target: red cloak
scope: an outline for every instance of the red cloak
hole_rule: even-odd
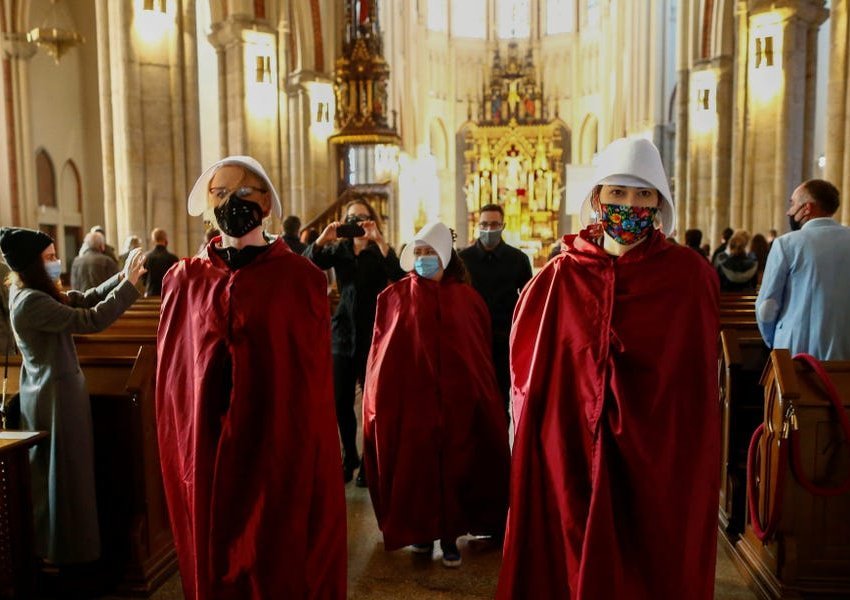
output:
[[[503,530],[506,515],[509,469],[508,423],[492,364],[490,318],[485,303],[471,286],[449,279],[437,282],[412,274],[385,289],[378,297],[373,339],[368,362],[363,404],[364,452],[371,498],[386,550],[467,534],[498,534]]]
[[[567,249],[546,265],[522,292],[514,317],[511,355],[513,408],[516,422],[509,513],[497,598],[648,599],[713,599],[719,486],[720,438],[717,369],[719,283],[716,274],[702,257],[687,248],[668,243],[658,230],[645,242],[616,260],[586,238],[587,232],[563,238]]]
[[[165,275],[158,336],[157,417],[160,454],[166,495],[186,599],[346,598],[346,516],[332,390],[329,314],[324,273],[278,240],[245,267],[232,271],[208,245],[207,256],[181,260]]]

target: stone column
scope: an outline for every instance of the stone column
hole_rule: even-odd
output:
[[[787,222],[785,215],[788,200],[793,190],[810,170],[812,137],[805,129],[813,123],[814,102],[814,70],[816,62],[816,44],[812,43],[812,37],[828,14],[820,0],[785,1],[779,8],[767,0],[749,0],[748,5],[747,37],[748,54],[745,72],[738,74],[747,81],[747,95],[744,107],[746,114],[746,151],[739,156],[751,176],[745,178],[743,221],[741,225],[754,232],[762,232],[772,228],[783,229]],[[775,54],[773,67],[763,65],[756,69],[753,53],[755,37],[763,38],[772,35]]]
[[[677,54],[678,58],[677,75],[676,106],[676,124],[674,182],[674,193],[676,200],[677,222],[677,236],[680,241],[684,240],[684,232],[687,227],[687,210],[689,190],[687,179],[688,170],[689,124],[689,114],[688,110],[690,97],[689,76],[689,54],[690,38],[689,19],[690,2],[683,2],[678,6],[677,25]]]
[[[189,255],[195,250],[202,231],[200,222],[190,221],[186,212],[187,193],[201,169],[199,151],[197,67],[195,49],[194,0],[177,0],[169,13],[144,11],[139,4],[98,0],[96,7],[98,43],[105,224],[108,238],[118,243],[130,234],[146,239],[153,227],[161,227],[168,231],[171,249],[180,255]]]
[[[843,194],[839,217],[843,224],[850,225],[850,153],[845,149],[850,137],[850,98],[848,94],[848,79],[850,75],[850,12],[848,8],[848,0],[833,0],[831,7],[830,69],[829,73],[826,136],[826,155],[825,178],[835,184]]]
[[[0,131],[4,133],[3,146],[0,155],[3,159],[3,163],[0,167],[0,178],[3,182],[0,194],[8,201],[0,203],[0,222],[7,225],[36,227],[36,203],[28,189],[24,157],[30,153],[22,142],[27,136],[24,130],[25,122],[21,117],[21,108],[25,101],[22,94],[26,86],[22,85],[27,62],[36,52],[36,45],[26,41],[24,33],[5,33],[2,42],[3,55],[0,61],[0,88],[4,102]]]
[[[733,68],[734,60],[732,56],[719,56],[711,61],[716,75],[716,101],[717,127],[712,150],[712,169],[710,222],[700,224],[708,226],[705,241],[713,246],[720,237],[722,230],[730,225],[731,219],[730,200],[732,183],[733,117],[733,99],[734,95],[733,78]]]
[[[282,185],[280,127],[281,104],[280,99],[281,79],[279,75],[278,63],[280,38],[276,29],[272,28],[266,20],[253,18],[244,14],[231,14],[225,20],[213,23],[209,40],[216,50],[219,72],[219,99],[222,155],[251,155],[262,164],[275,186],[285,208],[287,203],[287,195]],[[279,229],[279,222],[273,221],[269,227],[273,232]]]

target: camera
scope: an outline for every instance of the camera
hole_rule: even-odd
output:
[[[364,228],[355,222],[351,223],[344,223],[336,227],[336,236],[342,238],[354,238],[364,236],[366,232]]]

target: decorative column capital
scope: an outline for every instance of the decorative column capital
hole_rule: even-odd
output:
[[[795,18],[816,26],[821,24],[829,17],[829,10],[825,8],[825,0],[744,0],[740,3],[746,4],[747,15],[769,12],[775,12],[781,14],[783,21]]]
[[[216,50],[221,50],[231,46],[240,44],[245,42],[245,32],[251,31],[275,35],[277,32],[274,28],[270,27],[265,20],[257,20],[253,19],[248,16],[236,14],[228,17],[224,20],[212,24],[210,34],[206,37]]]

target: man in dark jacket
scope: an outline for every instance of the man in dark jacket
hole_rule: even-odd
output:
[[[283,234],[282,238],[292,251],[298,254],[303,254],[307,247],[308,246],[299,239],[299,231],[301,227],[301,220],[296,216],[290,214],[283,222]]]
[[[463,250],[459,254],[471,276],[473,286],[485,300],[492,318],[493,346],[493,359],[499,384],[507,411],[509,400],[510,378],[509,355],[509,343],[512,315],[521,290],[532,277],[532,271],[529,259],[522,251],[505,243],[501,238],[504,227],[504,213],[501,205],[489,204],[481,208],[479,219],[479,236],[473,245]]]
[[[146,260],[147,274],[143,276],[146,286],[146,297],[157,296],[161,296],[162,280],[165,274],[171,266],[179,260],[177,256],[167,251],[167,246],[168,242],[166,233],[163,229],[155,228],[151,233],[151,240],[155,247],[146,254]]]

